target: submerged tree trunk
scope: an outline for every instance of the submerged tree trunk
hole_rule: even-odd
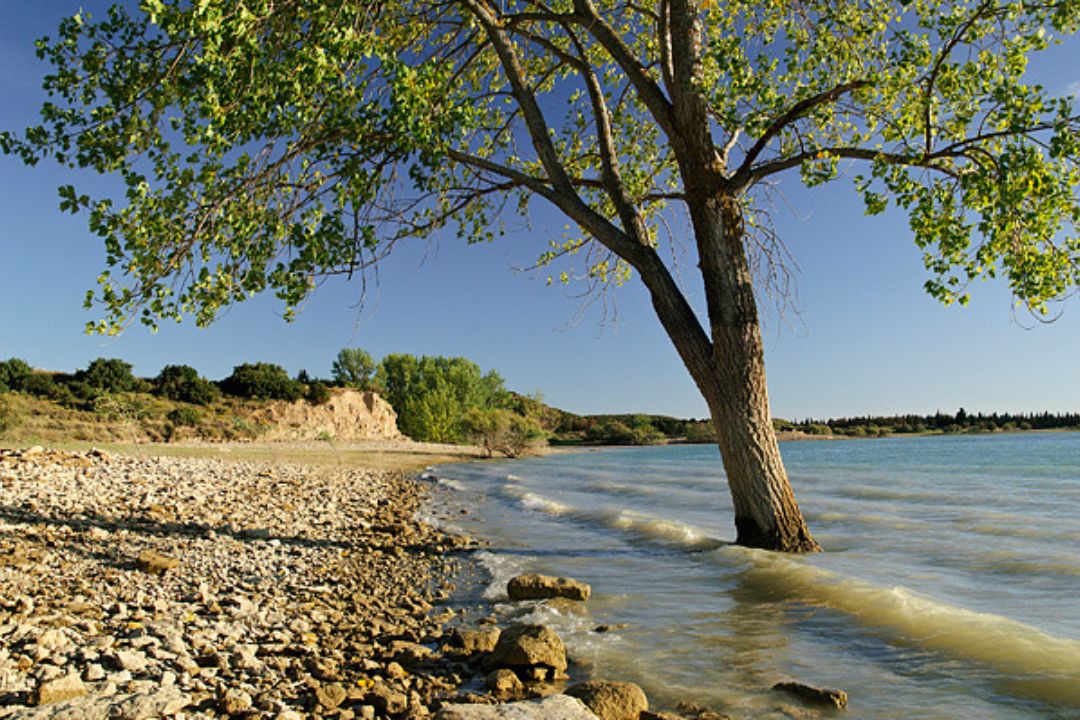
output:
[[[740,206],[736,198],[723,196],[705,201],[693,215],[705,285],[713,348],[715,388],[707,397],[734,505],[738,544],[797,553],[820,550],[806,526],[783,465],[771,419],[764,364],[764,353],[752,276],[746,255],[745,230]]]
[[[733,197],[713,196],[689,203],[706,293],[711,337],[707,337],[673,279],[654,262],[638,266],[660,320],[709,406],[720,451],[734,505],[738,545],[788,552],[809,552],[821,550],[810,534],[796,501],[781,458],[770,414],[764,365],[764,355],[757,308],[745,246],[745,230],[738,201]]]

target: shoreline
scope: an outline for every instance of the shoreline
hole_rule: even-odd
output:
[[[470,543],[416,519],[426,490],[408,471],[196,458],[126,456],[102,451],[72,452],[34,448],[29,451],[0,451],[0,583],[6,590],[0,602],[0,718],[125,717],[268,717],[287,720],[318,715],[365,718],[411,713],[421,717],[456,692],[460,680],[446,664],[433,663],[419,674],[403,668],[427,661],[454,613],[438,606],[449,598],[460,563],[455,554]]]

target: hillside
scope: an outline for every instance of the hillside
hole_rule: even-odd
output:
[[[10,392],[2,395],[9,427],[0,435],[6,442],[46,444],[68,441],[108,442],[218,441],[281,441],[336,440],[344,442],[404,439],[398,429],[394,409],[374,392],[339,388],[329,390],[329,399],[319,405],[304,399],[294,401],[241,399],[225,396],[203,406],[171,400],[143,392],[114,393],[103,397],[88,408],[68,407],[55,401],[19,392]]]

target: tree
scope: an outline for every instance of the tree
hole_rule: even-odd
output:
[[[139,382],[132,372],[132,365],[119,359],[96,358],[86,368],[75,373],[75,380],[84,383],[93,389],[109,393],[134,391],[139,386]]]
[[[0,136],[3,149],[33,163],[44,157],[122,177],[128,189],[121,204],[61,188],[63,209],[88,211],[90,226],[105,239],[109,267],[96,297],[107,313],[92,329],[110,333],[135,315],[148,324],[190,312],[204,325],[225,305],[271,288],[292,312],[324,276],[360,273],[402,239],[430,237],[449,225],[471,243],[495,237],[503,208],[546,202],[565,214],[577,233],[541,256],[541,263],[587,258],[586,276],[592,284],[619,283],[636,273],[648,291],[656,314],[709,407],[734,504],[738,543],[782,550],[817,550],[791,490],[771,425],[756,293],[783,285],[783,249],[769,229],[768,189],[792,172],[813,187],[851,171],[869,214],[893,205],[906,213],[930,275],[926,289],[943,303],[966,302],[973,279],[1003,275],[1020,303],[1039,315],[1078,284],[1078,121],[1069,102],[1023,81],[1027,57],[1077,30],[1077,2],[1022,3],[993,0],[840,1],[650,0],[631,4],[606,0],[390,0],[366,3],[144,0],[134,15],[117,6],[96,23],[82,13],[66,20],[38,52],[54,66],[39,127]],[[660,250],[665,228],[687,228],[704,315],[695,312]]]
[[[186,365],[166,365],[154,381],[156,392],[164,397],[178,401],[202,405],[207,405],[213,403],[219,395],[218,389],[209,381],[201,377],[195,369]]]
[[[274,399],[294,401],[303,396],[304,390],[300,384],[289,377],[285,369],[276,364],[259,362],[260,363],[245,363],[234,367],[232,374],[220,383],[221,389],[227,394],[242,398],[261,399]]]
[[[499,452],[508,457],[518,457],[543,440],[544,433],[538,421],[504,408],[494,408],[484,409],[474,408],[467,411],[460,420],[460,429],[465,438],[482,448],[488,458],[495,452]]]
[[[407,354],[390,354],[381,360],[376,370],[374,384],[381,394],[395,409],[398,415],[398,427],[403,433],[416,440],[436,442],[456,442],[462,439],[461,419],[472,409],[490,409],[502,404],[507,395],[501,377],[493,371],[483,373],[478,365],[463,357],[417,357]]]
[[[335,381],[344,386],[364,389],[370,384],[371,376],[375,369],[375,363],[367,352],[358,348],[343,348],[338,354],[332,365],[332,374]]]

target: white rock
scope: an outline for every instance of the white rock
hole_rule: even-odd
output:
[[[143,653],[130,651],[118,651],[113,656],[117,664],[124,670],[134,673],[139,672],[145,669],[148,663],[147,659]]]
[[[497,705],[467,704],[446,706],[436,714],[435,720],[599,720],[580,700],[563,695],[554,695],[537,701],[529,701]]]

